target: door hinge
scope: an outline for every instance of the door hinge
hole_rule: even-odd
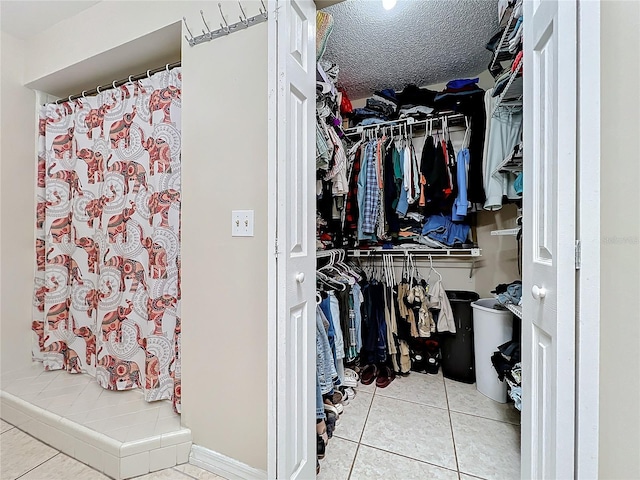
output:
[[[580,240],[576,240],[575,245],[575,269],[578,270],[581,268],[581,242]]]

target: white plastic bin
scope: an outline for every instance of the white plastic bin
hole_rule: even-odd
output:
[[[499,304],[496,299],[490,298],[486,299],[480,299],[472,303],[473,313],[474,347],[475,352],[476,386],[478,391],[488,397],[500,403],[507,403],[507,384],[499,380],[491,361],[491,356],[497,351],[497,347],[511,340],[513,333],[513,319],[511,311],[492,308]]]

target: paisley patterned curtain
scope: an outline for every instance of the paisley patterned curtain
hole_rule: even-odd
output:
[[[47,370],[64,369],[71,373],[89,373],[103,387],[110,390],[143,389],[147,401],[172,399],[176,411],[180,413],[180,245],[181,69],[173,69],[90,97],[42,107],[39,119],[36,234],[37,269],[34,288],[33,355]]]

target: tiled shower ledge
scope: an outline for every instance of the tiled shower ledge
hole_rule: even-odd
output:
[[[41,363],[34,362],[31,366],[4,374],[0,377],[0,415],[3,419],[53,447],[115,479],[125,479],[188,462],[192,441],[191,430],[180,425],[180,417],[173,412],[171,404],[165,401],[151,403],[145,402],[141,392],[136,390],[116,392],[102,389],[91,376],[82,374],[70,374],[64,371],[44,371]]]

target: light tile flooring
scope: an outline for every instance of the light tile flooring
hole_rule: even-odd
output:
[[[170,402],[162,401],[151,403],[145,402],[141,390],[132,390],[115,392],[104,389],[98,385],[94,377],[84,374],[70,374],[63,370],[45,371],[38,361],[28,367],[3,374],[0,379],[3,390],[39,407],[122,442],[130,442],[181,430],[180,417],[174,413]]]
[[[397,377],[386,389],[360,385],[355,399],[346,406],[332,438],[328,443],[318,480],[394,480],[425,479],[468,480],[479,478],[493,480],[512,480],[520,477],[520,413],[510,404],[500,404],[479,393],[474,386],[443,378],[442,374],[434,375],[412,373],[407,377]]]
[[[52,448],[0,419],[0,480],[69,480],[107,480],[108,477],[84,464]],[[214,480],[223,478],[189,464],[183,464],[135,478],[142,480],[187,480],[191,479]]]

